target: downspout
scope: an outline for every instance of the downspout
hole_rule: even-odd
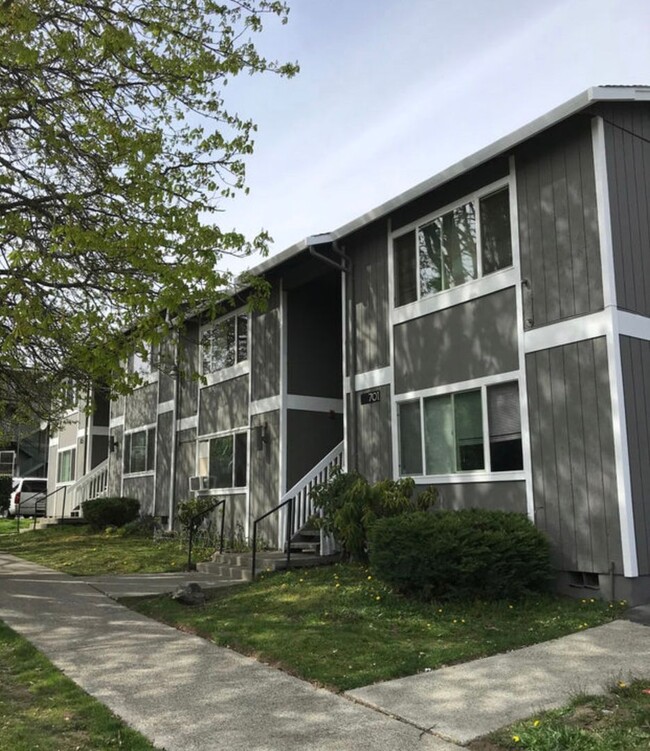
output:
[[[354,272],[352,258],[345,253],[339,245],[337,240],[332,239],[330,235],[317,235],[306,239],[310,255],[333,267],[346,275],[349,283],[345,285],[348,298],[346,302],[348,339],[349,343],[349,355],[348,364],[350,389],[349,428],[349,439],[350,449],[348,453],[349,463],[348,470],[356,471],[358,466],[357,412],[355,375],[356,371],[356,314]],[[317,245],[330,245],[332,250],[340,259],[338,261],[316,250]]]
[[[173,367],[174,389],[174,394],[172,414],[172,427],[171,444],[172,448],[170,466],[170,475],[169,498],[168,509],[169,507],[168,530],[172,531],[175,512],[174,502],[175,490],[175,481],[177,457],[177,426],[178,404],[180,391],[179,384],[180,380],[179,375],[179,338],[177,334],[175,348],[175,355]]]
[[[88,463],[88,445],[90,440],[89,429],[90,413],[88,409],[91,398],[91,389],[89,385],[87,390],[86,399],[84,441],[84,452],[83,471],[85,476],[89,472]]]

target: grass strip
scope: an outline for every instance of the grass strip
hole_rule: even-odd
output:
[[[469,748],[473,751],[646,751],[650,748],[650,692],[650,681],[634,681],[631,685],[620,682],[607,695],[578,697],[566,707],[544,713],[496,732],[488,737],[470,743]]]
[[[29,643],[0,621],[0,751],[105,751],[109,749],[127,749],[131,751],[153,751],[155,747],[144,737],[124,724],[104,706],[84,692],[66,677]]]
[[[338,565],[266,575],[253,584],[217,592],[203,608],[188,608],[165,596],[128,602],[131,607],[146,615],[263,660],[308,680],[340,692],[375,682],[418,673],[552,639],[615,619],[625,603],[608,604],[597,600],[576,600],[543,595],[516,602],[422,603],[401,598],[372,576],[369,570],[359,565]]]
[[[133,573],[158,573],[184,570],[187,558],[185,547],[175,540],[155,542],[150,537],[132,536],[122,537],[116,534],[94,533],[86,527],[59,526],[12,535],[3,535],[0,539],[0,551],[12,554],[59,571],[74,575],[122,574]],[[198,549],[193,559],[200,560],[202,551]]]

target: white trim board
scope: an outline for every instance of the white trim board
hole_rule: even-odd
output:
[[[273,396],[253,401],[250,403],[249,410],[250,415],[254,416],[271,412],[281,409],[282,403],[281,396],[278,395]]]
[[[286,409],[291,410],[330,413],[328,412],[343,413],[343,400],[339,399],[301,395],[287,394],[286,399]]]
[[[355,386],[356,392],[391,384],[392,382],[392,368],[388,366],[370,371],[355,374]],[[345,390],[346,394],[350,394],[350,377],[345,377]]]
[[[198,415],[194,415],[188,416],[183,418],[177,419],[177,431],[182,431],[192,429],[198,427]]]
[[[616,309],[617,302],[615,280],[614,253],[611,228],[611,211],[608,184],[604,122],[600,116],[592,119],[592,143],[595,172],[597,210],[600,239],[601,271],[603,280],[604,300],[610,326],[606,337],[609,371],[609,378],[616,471],[617,492],[623,564],[624,577],[635,577],[639,574],[632,496],[632,491],[624,391],[619,327],[621,315]]]
[[[607,309],[593,314],[571,318],[524,332],[523,341],[525,353],[530,353],[600,337],[607,335],[611,329],[611,314]]]
[[[174,410],[175,399],[162,402],[157,403],[157,413],[158,415],[169,412]]]
[[[123,427],[125,423],[125,414],[119,416],[111,418],[110,423],[110,429],[121,427]]]
[[[616,323],[619,335],[639,339],[646,341],[650,341],[650,318],[640,315],[624,311],[617,310],[616,317]]]

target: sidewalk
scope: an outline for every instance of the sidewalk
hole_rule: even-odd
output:
[[[458,751],[458,745],[546,708],[563,705],[579,691],[602,692],[618,679],[650,676],[650,628],[640,623],[619,621],[543,644],[452,667],[351,691],[340,697],[256,661],[133,613],[98,590],[124,596],[150,587],[170,589],[170,575],[115,577],[88,577],[87,582],[0,553],[0,618],[40,649],[65,673],[140,732],[168,751],[440,751]],[[180,579],[198,580],[195,574],[174,575],[173,589]]]

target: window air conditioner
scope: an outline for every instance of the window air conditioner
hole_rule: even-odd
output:
[[[189,490],[193,492],[210,488],[209,487],[209,478],[206,476],[193,476],[189,478]]]

